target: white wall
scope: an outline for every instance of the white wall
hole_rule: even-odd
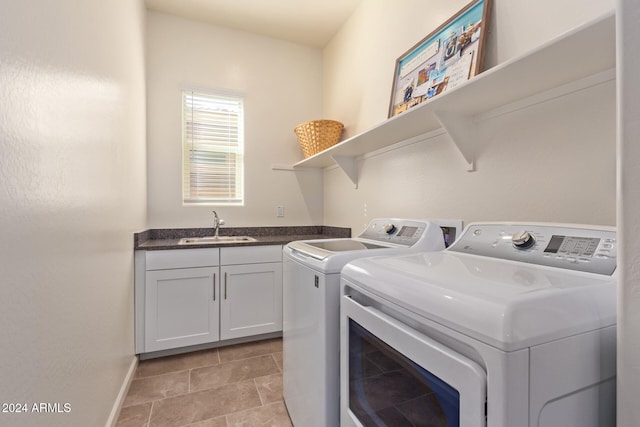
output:
[[[322,181],[319,173],[297,173],[271,170],[272,164],[291,164],[303,158],[292,129],[299,123],[322,117],[322,54],[320,50],[265,37],[218,27],[155,12],[149,12],[147,24],[148,130],[148,197],[149,225],[153,228],[192,227],[210,227],[212,222],[211,210],[216,209],[228,226],[305,225],[322,224]],[[183,206],[181,188],[181,87],[186,86],[234,91],[245,94],[245,205],[241,207]],[[285,218],[276,218],[276,204],[285,206]]]
[[[618,235],[619,239],[618,268],[619,285],[618,290],[618,365],[617,388],[617,425],[623,427],[640,426],[640,408],[637,397],[640,392],[640,242],[636,237],[640,231],[640,169],[638,165],[640,161],[640,122],[637,115],[640,110],[640,86],[637,77],[640,72],[640,60],[638,53],[640,42],[637,36],[637,23],[640,18],[640,4],[635,0],[619,0],[617,4],[618,46],[617,54],[619,130],[618,139],[619,158],[618,167]]]
[[[608,82],[575,94],[507,114],[483,123],[481,131],[490,134],[489,142],[483,145],[476,163],[477,172],[468,173],[460,156],[446,135],[436,136],[428,141],[360,159],[358,166],[360,175],[358,189],[354,189],[342,171],[336,168],[325,170],[324,222],[331,225],[348,226],[358,232],[371,218],[383,216],[419,217],[455,217],[467,222],[483,220],[555,221],[615,225],[615,83]],[[342,121],[347,127],[347,135],[356,134],[386,119],[396,58],[466,4],[466,0],[447,2],[421,2],[417,0],[387,1],[364,1],[324,51],[324,116]],[[613,0],[593,2],[535,2],[495,0],[487,53],[488,66],[503,62],[521,54],[586,21],[610,11],[614,6]]]
[[[55,2],[0,0],[0,203],[0,379],[0,402],[13,403],[48,403],[70,404],[71,413],[53,414],[0,414],[0,424],[15,426],[104,426],[125,378],[134,361],[133,332],[133,232],[145,228],[145,186],[144,7],[142,1],[59,0]]]

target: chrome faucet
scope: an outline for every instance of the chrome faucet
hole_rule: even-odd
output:
[[[219,229],[221,225],[224,225],[224,220],[219,218],[219,217],[216,211],[214,211],[216,210],[212,211],[214,215],[214,237],[217,239],[219,236]]]

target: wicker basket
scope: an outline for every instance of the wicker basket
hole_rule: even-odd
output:
[[[339,142],[344,126],[342,123],[332,120],[313,120],[299,125],[295,127],[294,131],[297,136],[305,157],[306,158],[318,153],[334,145]]]

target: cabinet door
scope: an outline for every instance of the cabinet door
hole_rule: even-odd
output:
[[[282,331],[282,263],[267,263],[225,266],[221,266],[221,305],[220,328],[221,339],[229,339],[278,331]]]
[[[219,284],[217,279],[218,267],[204,267],[148,271],[146,275],[145,310],[145,351],[147,352],[212,342],[219,340]]]

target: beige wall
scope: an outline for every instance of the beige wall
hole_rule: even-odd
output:
[[[63,0],[48,2],[0,0],[0,189],[0,325],[0,401],[7,403],[33,403],[70,404],[70,414],[0,414],[0,424],[15,426],[100,426],[106,423],[128,371],[134,363],[133,330],[133,267],[132,232],[145,228],[145,186],[144,7],[142,1]]]
[[[615,225],[616,170],[615,143],[615,83],[610,81],[574,94],[506,114],[481,123],[481,130],[491,136],[480,150],[475,172],[467,172],[461,157],[446,135],[435,136],[427,141],[361,158],[358,163],[360,177],[357,190],[339,168],[326,169],[324,176],[324,222],[331,225],[348,226],[359,232],[371,218],[385,216],[416,217],[454,217],[466,222],[484,220],[549,221]],[[324,51],[324,116],[345,122],[348,136],[359,133],[386,119],[395,59],[468,1],[424,2],[411,0],[393,1],[363,1],[347,23]],[[493,12],[493,23],[488,41],[487,61],[489,66],[511,59],[586,21],[608,12],[615,6],[612,0],[585,3],[577,1],[558,3],[495,0]],[[539,28],[542,21],[546,23],[543,30]],[[423,17],[420,26],[416,17]]]
[[[637,118],[640,107],[640,85],[637,77],[640,72],[640,60],[638,53],[640,42],[637,36],[637,19],[640,14],[640,4],[635,0],[617,0],[618,45],[617,58],[619,128],[618,139],[619,156],[618,161],[618,237],[619,241],[618,258],[618,353],[617,400],[617,425],[623,427],[640,425],[640,408],[637,397],[640,391],[640,242],[636,237],[640,231],[640,167],[640,146],[638,142],[640,135],[640,123]]]
[[[147,24],[148,116],[148,205],[150,226],[154,228],[189,227],[210,227],[212,222],[211,210],[216,209],[228,226],[305,225],[322,224],[322,185],[320,172],[300,173],[272,170],[273,164],[291,164],[303,157],[292,129],[300,122],[322,117],[322,54],[320,50],[282,41],[187,20],[156,12],[149,12]],[[181,106],[180,89],[185,86],[233,91],[245,94],[245,207],[183,206],[181,188]],[[276,205],[285,206],[285,218],[276,218]]]
[[[397,56],[467,2],[458,0],[435,7],[419,0],[365,1],[323,53],[309,48],[151,13],[148,21],[149,181],[147,225],[146,216],[144,13],[142,1],[61,0],[56,3],[0,0],[0,71],[0,272],[0,321],[0,397],[2,402],[70,403],[71,414],[1,416],[10,425],[104,425],[133,359],[133,280],[132,233],[148,227],[208,226],[209,208],[182,208],[179,187],[179,91],[181,84],[241,91],[247,95],[248,117],[254,117],[247,132],[248,154],[247,207],[218,209],[230,226],[322,223],[351,226],[357,231],[374,216],[454,217],[471,220],[539,220],[615,224],[615,94],[612,82],[493,119],[484,125],[492,136],[477,161],[477,172],[467,173],[457,151],[444,135],[360,160],[360,186],[356,190],[339,169],[329,169],[324,175],[324,194],[318,174],[273,171],[270,165],[293,163],[302,157],[291,130],[295,124],[321,115],[343,121],[353,134],[386,119],[393,64]],[[613,2],[496,1],[488,61],[490,65],[505,61],[611,8]],[[185,72],[179,65],[185,51],[194,62]],[[285,219],[275,219],[275,204],[285,204]],[[233,67],[219,67],[218,57],[228,58]],[[516,159],[525,159],[528,166],[523,174]],[[628,347],[626,358],[637,354],[637,347]],[[424,24],[412,24],[419,15],[425,16]],[[638,275],[631,265],[628,278]],[[628,320],[635,319],[630,306]]]

